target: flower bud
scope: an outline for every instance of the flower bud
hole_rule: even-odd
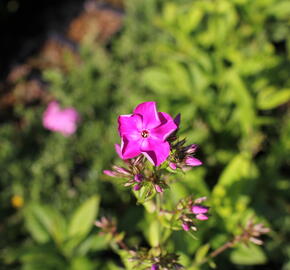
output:
[[[193,205],[191,209],[192,213],[197,214],[203,214],[207,213],[209,208],[201,205]]]
[[[113,166],[113,169],[119,173],[121,174],[130,175],[130,172],[124,168],[116,166]]]
[[[112,171],[108,170],[104,170],[103,173],[107,175],[112,177],[116,177],[116,173]]]
[[[198,147],[198,145],[194,144],[192,144],[190,145],[185,148],[185,152],[188,154],[193,154],[195,151],[196,153],[196,151]]]
[[[137,174],[134,176],[134,180],[139,183],[144,179],[144,176],[141,174]]]
[[[176,170],[177,168],[176,163],[171,162],[170,161],[169,166],[172,170]]]
[[[136,191],[137,191],[141,189],[141,185],[137,184],[132,188]]]
[[[190,226],[186,223],[182,223],[182,227],[184,231],[189,231],[190,230]]]
[[[155,189],[158,193],[162,193],[163,191],[162,187],[158,186],[160,185],[155,185]]]
[[[207,220],[208,218],[209,217],[203,214],[197,214],[196,217],[198,220]]]
[[[157,264],[153,264],[151,267],[151,270],[159,270],[159,266]]]
[[[187,157],[185,161],[186,165],[191,166],[191,167],[198,166],[202,165],[202,162],[199,160],[193,157]]]

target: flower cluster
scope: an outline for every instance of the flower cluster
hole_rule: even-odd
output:
[[[185,199],[181,200],[177,206],[177,210],[180,214],[179,219],[180,220],[182,224],[181,225],[184,231],[189,231],[190,229],[194,231],[198,230],[197,229],[196,225],[194,221],[194,220],[198,220],[202,221],[207,220],[209,216],[208,215],[209,207],[206,206],[202,204],[206,199],[206,197],[202,197],[194,200],[190,197]]]
[[[132,186],[133,190],[138,191],[143,187],[147,189],[144,193],[148,199],[154,192],[161,193],[169,186],[166,180],[170,172],[166,169],[180,170],[184,170],[194,166],[198,166],[203,163],[193,156],[198,148],[195,144],[185,146],[186,140],[179,141],[177,134],[180,122],[180,115],[177,115],[174,119],[168,114],[164,112],[158,112],[156,106],[156,102],[145,102],[138,105],[134,110],[132,114],[119,116],[118,121],[119,126],[118,128],[121,139],[121,145],[116,144],[116,151],[125,164],[124,166],[113,166],[111,170],[105,170],[104,173],[109,176],[127,179],[124,186]],[[156,168],[148,167],[147,160]]]

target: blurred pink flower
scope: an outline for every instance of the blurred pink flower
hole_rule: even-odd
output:
[[[76,132],[77,126],[77,124],[80,118],[78,112],[73,108],[71,108],[61,109],[58,102],[54,101],[53,101],[49,103],[49,104],[43,115],[43,120],[42,118],[43,126],[46,128],[52,131],[61,133],[62,135],[67,136],[68,136]]]
[[[133,114],[125,115],[120,115],[118,120],[119,126],[119,133],[122,139],[121,148],[121,155],[123,159],[128,159],[133,158],[143,153],[153,165],[158,166],[166,160],[170,152],[170,145],[166,140],[169,135],[177,129],[177,126],[171,116],[166,113],[157,111],[155,102],[145,102],[138,105],[133,112]]]

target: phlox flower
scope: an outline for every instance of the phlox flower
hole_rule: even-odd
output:
[[[177,129],[177,125],[169,114],[162,112],[157,112],[156,106],[156,102],[145,102],[140,104],[134,109],[133,114],[125,115],[120,115],[118,119],[119,126],[118,130],[121,137],[121,151],[120,156],[124,159],[130,159],[136,157],[142,153],[153,165],[158,166],[166,160],[170,152],[170,145],[166,140],[170,134]]]
[[[45,128],[55,132],[58,132],[65,136],[68,136],[76,132],[77,126],[78,121],[79,122],[80,118],[78,112],[73,108],[71,108],[61,109],[58,102],[54,101],[53,101],[49,103],[49,104],[43,115],[42,121],[43,125]]]

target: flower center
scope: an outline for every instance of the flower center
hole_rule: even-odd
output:
[[[147,130],[143,130],[141,133],[141,135],[143,138],[147,138],[149,135],[149,131]]]

